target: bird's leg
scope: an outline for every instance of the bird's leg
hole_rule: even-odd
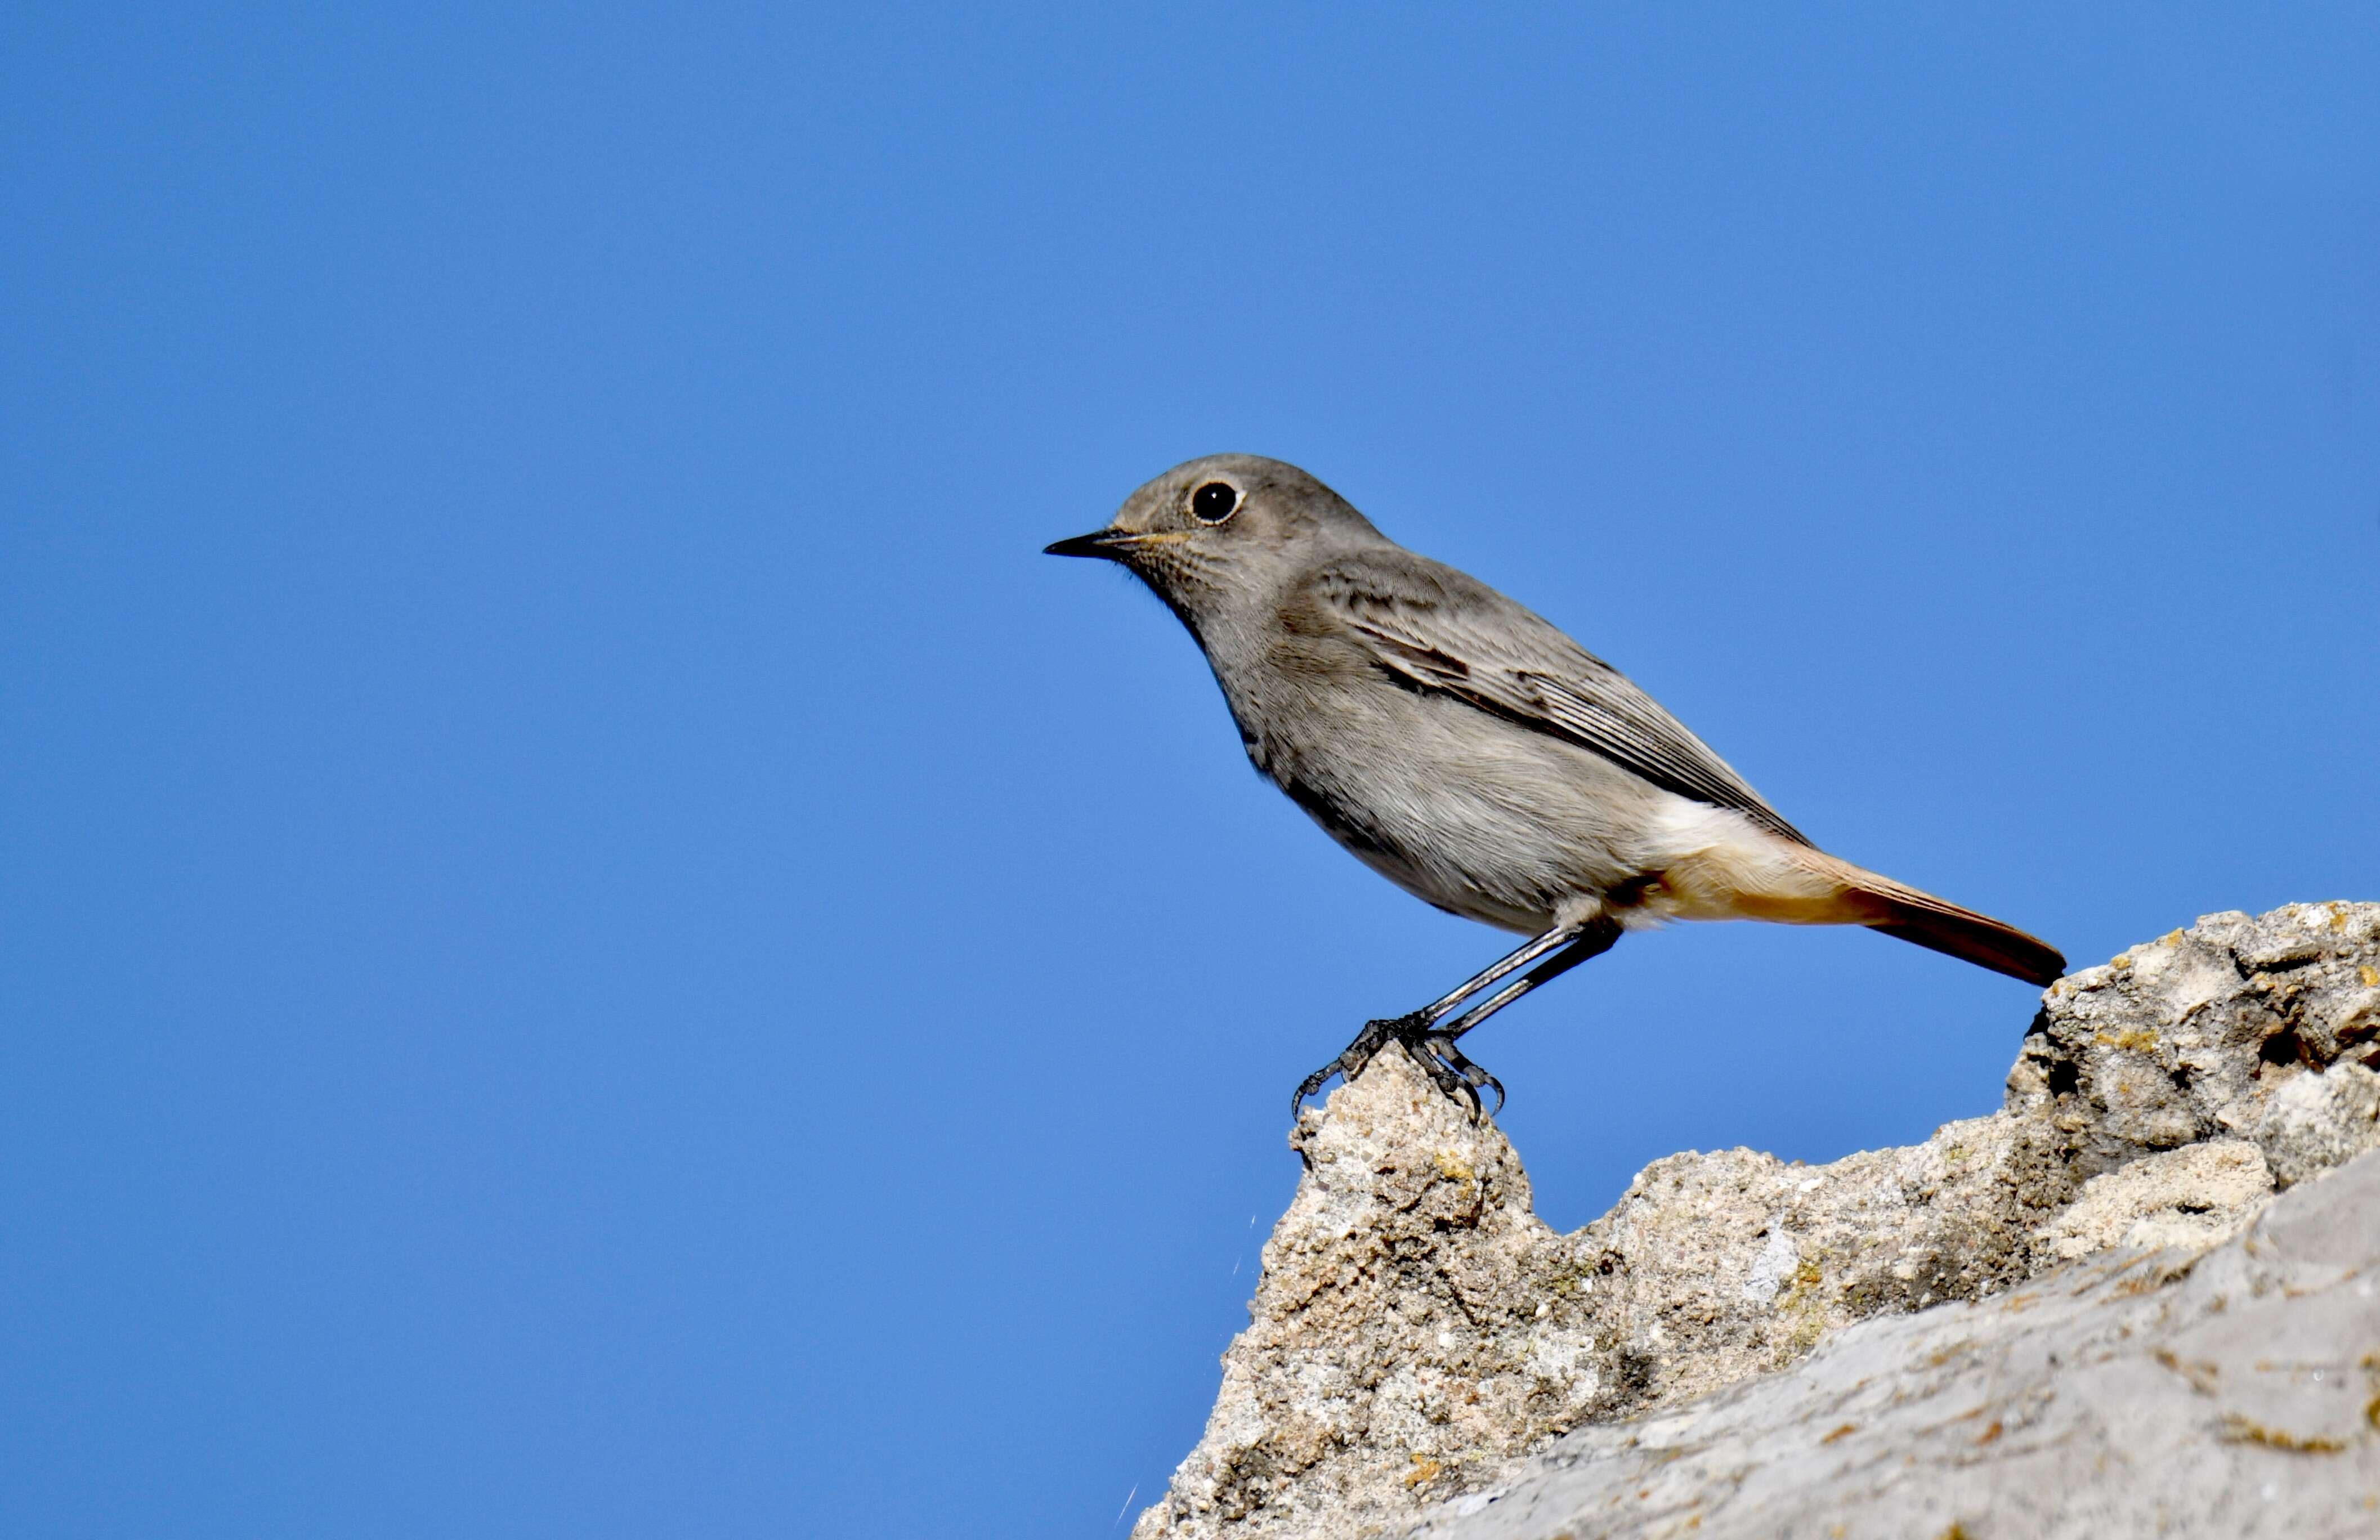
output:
[[[1478,1100],[1467,1083],[1456,1080],[1446,1066],[1428,1054],[1415,1051],[1420,1041],[1468,998],[1574,939],[1582,927],[1560,925],[1526,943],[1430,1004],[1402,1016],[1371,1020],[1340,1055],[1303,1082],[1293,1100],[1293,1118],[1305,1100],[1335,1073],[1352,1080],[1389,1042],[1402,1042],[1449,1097],[1469,1096],[1475,1112]]]
[[[1488,1017],[1537,987],[1615,945],[1621,932],[1617,923],[1606,917],[1582,928],[1565,946],[1444,1028],[1430,1032],[1416,1044],[1407,1042],[1408,1050],[1418,1060],[1426,1053],[1447,1070],[1463,1078],[1475,1117],[1478,1113],[1477,1086],[1492,1086],[1499,1097],[1498,1111],[1504,1103],[1501,1083],[1461,1052],[1454,1040],[1482,1024]]]
[[[1439,1035],[1451,1042],[1531,990],[1611,948],[1620,937],[1621,926],[1606,916],[1571,928],[1557,953],[1465,1013]],[[1500,967],[1482,976],[1482,982],[1466,990],[1467,995],[1512,970]]]
[[[1455,1039],[1533,988],[1611,947],[1620,936],[1620,926],[1606,916],[1594,920],[1557,926],[1536,937],[1429,1005],[1402,1016],[1371,1020],[1339,1056],[1305,1079],[1293,1096],[1293,1118],[1333,1074],[1353,1080],[1388,1043],[1397,1042],[1428,1074],[1442,1094],[1466,1103],[1475,1120],[1482,1114],[1478,1087],[1496,1089],[1500,1110],[1505,1096],[1500,1082],[1455,1048]],[[1524,968],[1530,970],[1443,1029],[1439,1025],[1466,1000]]]

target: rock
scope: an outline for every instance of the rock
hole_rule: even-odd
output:
[[[2051,1256],[2070,1260],[2114,1247],[2206,1246],[2233,1231],[2273,1192],[2273,1175],[2257,1146],[2242,1140],[2218,1140],[2144,1158],[2118,1170],[2089,1179],[2077,1200],[2045,1229],[2041,1238]]]
[[[2269,1097],[2255,1135],[2282,1187],[2291,1186],[2380,1145],[2380,1077],[2359,1063],[2340,1062],[2323,1073],[2300,1074],[2287,1081]]]
[[[1303,1120],[1293,1138],[1307,1173],[1265,1249],[1250,1328],[1232,1344],[1209,1427],[1162,1503],[1143,1513],[1135,1535],[1162,1534],[1176,1520],[1203,1533],[1281,1534],[1352,1508],[1408,1510],[1427,1492],[1462,1488],[1468,1472],[1500,1462],[1609,1401],[1593,1342],[1591,1284],[1595,1267],[1533,1215],[1527,1181],[1510,1145],[1491,1122],[1472,1123],[1401,1054],[1390,1052],[1330,1098],[1328,1114]]]
[[[2380,903],[2289,905],[2255,918],[2236,913],[2217,914],[2053,984],[2007,1084],[2006,1110],[2046,1124],[2073,1170],[2086,1178],[2150,1154],[2213,1137],[2254,1137],[2269,1097],[2291,1077],[2345,1060],[2370,1063],[2380,1043]]]
[[[2058,1270],[2007,1294],[1855,1326],[1785,1372],[1749,1381],[1676,1415],[1578,1430],[1485,1491],[1389,1533],[1432,1540],[1617,1540],[1692,1534],[1698,1540],[1819,1540],[1852,1536],[1968,1537],[1972,1540],[2124,1540],[2155,1536],[2339,1540],[2380,1532],[2380,1155],[2368,1157],[2267,1207],[2249,1231],[2214,1250],[2119,1251]],[[1351,1525],[1315,1534],[1372,1534]]]
[[[1805,1168],[1747,1150],[1673,1156],[1646,1167],[1610,1213],[1566,1237],[1536,1219],[1519,1158],[1492,1122],[1473,1125],[1394,1052],[1305,1116],[1292,1138],[1306,1174],[1267,1246],[1249,1327],[1225,1353],[1223,1384],[1203,1438],[1135,1529],[1135,1540],[1368,1535],[1480,1503],[1509,1485],[1526,1453],[1576,1428],[1560,1447],[1627,1433],[1632,1450],[1687,1447],[1715,1392],[1807,1373],[1813,1348],[1937,1305],[2003,1294],[2048,1269],[2121,1245],[2184,1257],[2226,1241],[2268,1203],[2275,1176],[2298,1182],[2380,1141],[2380,1081],[2364,1067],[2380,1024],[2380,904],[2326,904],[2213,917],[2052,986],[1994,1115],[1949,1124],[1923,1144]],[[2187,1265],[2155,1263],[2124,1288]]]

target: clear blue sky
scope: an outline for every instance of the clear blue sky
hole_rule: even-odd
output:
[[[1431,911],[1358,867],[1250,772],[1194,647],[1123,575],[1038,555],[1178,459],[1233,448],[1304,463],[1405,541],[1503,587],[1632,673],[1830,848],[2042,932],[2083,964],[2213,910],[2380,892],[2380,31],[2370,6],[1949,8],[1231,8],[499,7],[12,7],[0,37],[0,1524],[10,1536],[1111,1536],[1196,1437],[1267,1228],[1293,1186],[1286,1093],[1366,1015],[1411,1007],[1501,950],[1503,937]],[[1584,1223],[1659,1154],[1742,1144],[1818,1161],[1990,1110],[2033,1007],[2024,987],[1868,934],[1706,926],[1633,939],[1479,1035],[1549,1219]]]

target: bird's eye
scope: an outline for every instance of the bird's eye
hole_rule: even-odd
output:
[[[1216,481],[1201,485],[1193,495],[1191,508],[1196,517],[1208,524],[1220,524],[1230,516],[1238,506],[1239,495],[1237,490],[1226,483]]]

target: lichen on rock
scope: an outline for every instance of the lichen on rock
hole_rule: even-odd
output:
[[[2304,1182],[2380,1143],[2380,1078],[2365,1067],[2380,1042],[2380,904],[2336,903],[2214,916],[2052,986],[2021,1050],[1998,1112],[1946,1125],[1924,1143],[1807,1168],[1745,1149],[1672,1156],[1646,1166],[1610,1212],[1567,1236],[1536,1219],[1518,1156],[1491,1121],[1473,1124],[1399,1054],[1390,1053],[1302,1119],[1292,1138],[1306,1170],[1266,1248],[1249,1327],[1232,1345],[1207,1433],[1133,1531],[1136,1540],[1377,1534],[1487,1499],[1535,1449],[1630,1420],[1657,1443],[1688,1403],[1790,1367],[1859,1322],[1989,1296],[2117,1246],[2192,1257],[2238,1233],[2283,1185]]]

